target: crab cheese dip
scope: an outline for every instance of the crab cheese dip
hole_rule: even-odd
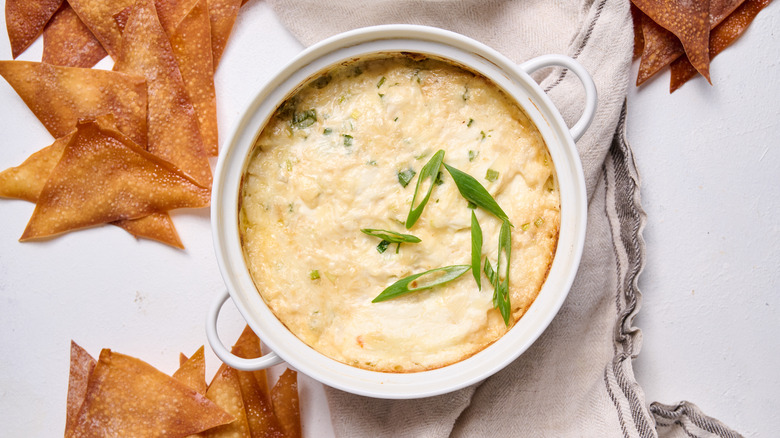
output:
[[[560,198],[553,164],[539,131],[517,104],[490,80],[452,63],[416,54],[398,53],[345,62],[309,80],[280,106],[259,132],[242,180],[239,221],[245,260],[259,293],[280,321],[302,341],[328,357],[355,367],[388,372],[414,372],[443,367],[474,355],[505,334],[529,308],[544,283],[556,250],[560,220]],[[412,206],[424,206],[416,221],[409,221]],[[490,207],[493,200],[504,217]]]

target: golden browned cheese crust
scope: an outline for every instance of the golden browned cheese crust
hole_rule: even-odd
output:
[[[244,174],[240,203],[240,226],[246,262],[260,294],[281,322],[301,340],[328,357],[356,367],[390,372],[414,372],[446,366],[474,355],[498,339],[527,311],[542,287],[555,252],[560,222],[560,198],[553,165],[540,133],[523,111],[497,86],[485,78],[445,61],[390,55],[338,65],[297,90],[261,130]],[[470,271],[449,283],[382,302],[371,303],[385,288],[404,277],[446,265],[471,265],[471,210],[444,167],[421,217],[409,231],[404,226],[418,179],[414,177],[403,187],[403,174],[417,173],[439,149],[445,151],[444,162],[476,178],[498,202],[512,222],[509,291],[512,313],[509,328],[493,305],[493,289],[483,272],[480,291]],[[482,258],[497,264],[500,220],[478,207],[475,212],[483,233]],[[416,235],[422,242],[389,246],[383,253],[377,249],[380,239],[359,232],[363,228],[381,229]]]

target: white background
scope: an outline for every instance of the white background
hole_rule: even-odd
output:
[[[642,179],[641,194],[648,219],[644,234],[647,246],[646,266],[639,283],[644,299],[636,324],[644,333],[643,347],[633,366],[648,401],[672,404],[686,399],[746,436],[774,436],[779,428],[780,377],[780,324],[778,275],[780,260],[780,79],[780,4],[774,3],[764,10],[739,41],[715,59],[711,68],[713,87],[698,77],[673,94],[668,93],[668,72],[629,93],[628,134]],[[71,233],[46,242],[18,243],[34,205],[23,201],[0,199],[0,418],[4,437],[49,437],[63,433],[71,338],[97,358],[102,347],[140,358],[170,374],[177,368],[179,351],[189,355],[206,342],[204,324],[208,307],[224,287],[214,257],[207,210],[176,211],[173,216],[186,250],[182,252],[151,241],[137,241],[119,228],[107,226]],[[252,1],[243,8],[216,77],[222,141],[256,90],[302,49],[264,2]],[[0,170],[17,165],[34,152],[54,141],[5,81],[0,81]],[[330,421],[321,385],[300,375],[305,436],[320,437],[330,434]],[[236,310],[227,304],[220,320],[220,334],[229,346],[245,325]],[[39,61],[42,46],[40,40],[19,58]],[[0,32],[0,59],[11,59],[6,32]],[[218,360],[206,347],[208,377],[216,371]],[[105,59],[98,67],[111,68]]]

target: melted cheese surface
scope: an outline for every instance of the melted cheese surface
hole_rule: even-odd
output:
[[[397,54],[342,64],[304,85],[279,108],[260,133],[245,171],[240,200],[240,226],[246,262],[260,294],[281,322],[306,344],[334,359],[356,367],[393,372],[413,372],[445,366],[475,354],[499,338],[523,315],[540,291],[555,252],[560,220],[560,201],[553,165],[540,133],[521,109],[488,79],[447,62]],[[493,305],[493,287],[481,271],[481,291],[470,271],[449,283],[375,304],[371,301],[391,284],[407,276],[443,266],[471,264],[471,210],[444,167],[420,218],[409,231],[404,226],[418,179],[416,175],[404,188],[398,175],[410,169],[417,174],[439,148],[445,151],[444,162],[475,177],[497,201],[513,222],[509,287],[512,314],[509,328]],[[478,207],[475,212],[483,233],[482,257],[496,266],[501,221]],[[421,243],[392,244],[382,253],[377,249],[380,239],[359,232],[364,228],[381,229],[416,235]],[[416,199],[422,199],[428,186],[422,186]]]

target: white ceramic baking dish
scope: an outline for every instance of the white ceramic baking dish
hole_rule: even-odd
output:
[[[258,92],[229,136],[216,167],[211,208],[212,230],[217,259],[226,287],[209,312],[207,323],[207,337],[216,355],[229,366],[244,370],[260,369],[285,361],[292,367],[327,385],[361,395],[384,398],[419,398],[450,392],[485,379],[503,368],[524,352],[545,330],[564,302],[578,268],[584,242],[587,209],[584,177],[574,142],[582,136],[594,116],[597,99],[595,85],[583,67],[571,58],[559,55],[547,55],[527,61],[519,66],[491,48],[464,36],[436,28],[407,25],[389,25],[359,29],[338,35],[306,49]],[[256,289],[245,264],[239,234],[238,205],[240,186],[248,157],[260,130],[279,105],[303,83],[334,64],[372,54],[401,51],[421,53],[456,62],[491,79],[516,100],[538,127],[544,138],[555,166],[561,194],[561,226],[557,250],[546,282],[532,306],[510,331],[486,349],[464,360],[442,368],[414,373],[385,373],[356,368],[330,359],[305,344],[285,328],[266,305]],[[585,108],[579,121],[571,128],[567,127],[559,112],[529,74],[547,66],[560,66],[568,69],[579,77],[585,90]],[[217,321],[221,308],[230,297],[248,324],[272,352],[258,359],[242,359],[231,354],[217,336]]]

